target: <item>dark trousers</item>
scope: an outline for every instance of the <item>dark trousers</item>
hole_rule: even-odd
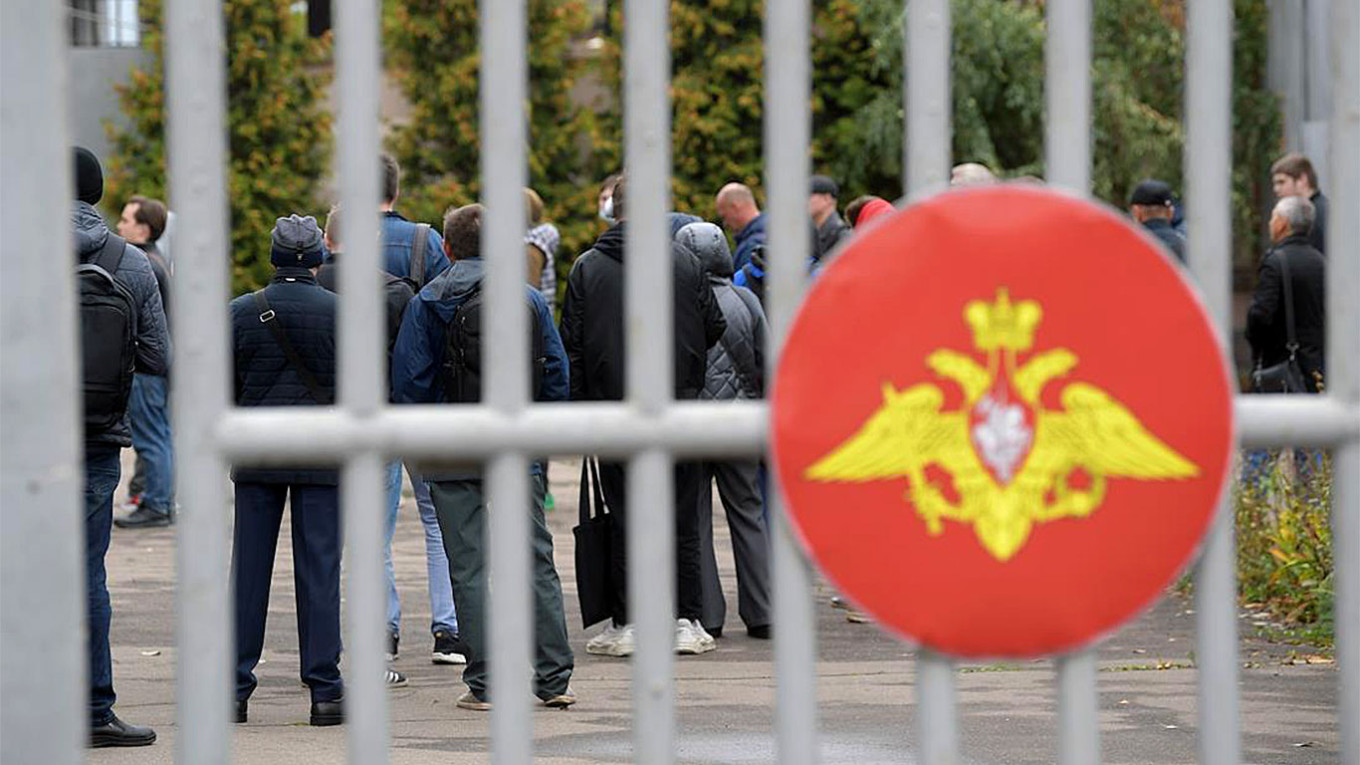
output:
[[[770,589],[770,539],[763,514],[764,506],[759,486],[760,463],[755,461],[704,462],[699,501],[699,529],[701,537],[703,596],[703,626],[710,631],[725,625],[726,603],[720,582],[714,546],[712,484],[716,481],[730,531],[736,567],[738,590],[738,613],[747,627],[768,626],[771,622]]]
[[[236,671],[237,700],[248,699],[258,683],[253,671],[262,653],[273,568],[285,500],[291,492],[291,524],[302,681],[310,688],[312,702],[337,700],[344,695],[338,664],[341,650],[340,605],[341,528],[337,486],[330,485],[282,484],[237,482],[235,489],[235,521],[232,568],[235,587]]]
[[[430,494],[434,504],[449,568],[455,610],[461,636],[468,648],[467,662],[462,680],[478,698],[487,699],[488,678],[487,555],[486,509],[482,480],[429,481]],[[543,476],[537,474],[531,478],[532,572],[534,635],[534,680],[536,696],[545,700],[566,692],[574,666],[574,659],[568,640],[560,580],[554,564],[552,538],[544,517],[546,482]]]
[[[110,543],[113,495],[121,476],[120,448],[116,446],[87,447],[85,454],[85,526],[87,589],[88,646],[91,724],[96,727],[109,723],[113,716],[112,708],[116,699],[112,681],[112,666],[109,639],[111,608],[106,576],[105,557]]]
[[[675,523],[676,561],[676,614],[678,618],[698,620],[702,617],[703,599],[698,501],[702,481],[701,468],[697,462],[676,463],[674,470],[675,493],[672,514]],[[627,525],[629,521],[625,496],[627,472],[624,463],[600,462],[600,481],[607,505],[613,517],[613,559],[612,576],[615,588],[613,623],[620,626],[629,623],[628,594]]]

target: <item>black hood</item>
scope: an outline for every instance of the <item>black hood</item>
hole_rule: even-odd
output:
[[[623,259],[625,242],[625,230],[626,222],[620,222],[609,229],[601,235],[592,248],[610,258],[621,263]]]

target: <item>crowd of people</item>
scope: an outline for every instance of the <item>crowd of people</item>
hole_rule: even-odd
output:
[[[139,746],[155,742],[155,732],[116,717],[108,636],[111,613],[104,564],[113,525],[129,530],[174,524],[173,457],[168,398],[171,344],[165,308],[171,299],[174,261],[157,246],[170,218],[164,202],[139,196],[126,200],[115,236],[95,207],[103,196],[102,168],[92,152],[74,150],[76,197],[73,213],[83,333],[91,746]],[[302,681],[311,692],[310,724],[333,725],[344,722],[340,618],[341,527],[337,469],[235,466],[232,571],[236,657],[236,722],[246,723],[263,644],[274,563],[285,503],[290,505]],[[474,404],[481,396],[482,348],[483,208],[478,203],[449,209],[437,228],[399,215],[400,167],[384,154],[381,259],[385,282],[390,397],[393,404]],[[765,216],[751,187],[731,182],[717,191],[713,204],[721,226],[682,212],[670,213],[675,399],[761,399],[766,392]],[[572,264],[556,321],[559,235],[536,192],[525,189],[525,288],[532,391],[535,401],[620,401],[625,396],[624,279],[630,179],[621,173],[600,186],[598,213],[606,229]],[[268,286],[230,302],[234,397],[237,406],[325,406],[336,400],[337,271],[344,267],[343,209],[333,207],[323,223],[297,213],[276,219],[269,245],[274,275]],[[413,491],[425,540],[433,663],[464,666],[459,708],[488,710],[486,507],[480,464],[391,461],[387,474],[386,539],[388,659],[399,655],[401,608],[391,554],[405,471]],[[680,656],[712,652],[725,633],[727,604],[719,581],[712,522],[715,483],[731,533],[738,585],[737,611],[749,639],[771,639],[770,536],[762,460],[679,462],[674,467],[676,598],[674,649]],[[1272,390],[1281,364],[1298,370],[1279,390],[1312,393],[1322,388],[1326,202],[1308,159],[1290,154],[1272,168],[1278,201],[1247,326],[1263,390]],[[575,667],[545,508],[549,495],[546,462],[530,468],[535,692],[545,706],[564,709],[577,701],[570,682]],[[599,493],[612,519],[601,631],[585,643],[588,654],[628,658],[635,648],[628,596],[626,464],[585,458],[583,483],[597,477]],[[810,278],[835,258],[855,232],[896,209],[887,199],[863,195],[842,207],[836,180],[818,175],[809,187]],[[1135,186],[1128,211],[1178,262],[1185,259],[1185,223],[1170,185],[1150,179]],[[138,465],[126,516],[112,518],[122,447],[136,448]],[[952,187],[998,183],[989,168],[969,163],[953,168]],[[386,683],[401,686],[407,678],[389,665]]]

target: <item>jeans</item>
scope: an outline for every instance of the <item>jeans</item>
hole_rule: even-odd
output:
[[[467,662],[462,680],[478,698],[487,698],[487,630],[486,509],[481,480],[435,481],[429,484],[436,509],[450,568],[463,639],[468,647]],[[546,700],[566,692],[575,665],[568,639],[560,580],[554,564],[552,538],[544,517],[546,482],[544,476],[536,475],[531,478],[532,564],[534,636],[534,691],[540,699]]]
[[[337,486],[329,485],[237,482],[235,488],[235,521],[232,560],[237,660],[236,665],[236,699],[248,699],[258,684],[254,672],[263,648],[273,569],[285,499],[290,497],[296,606],[302,680],[310,689],[312,702],[333,701],[344,696],[339,664],[341,649],[340,604],[341,524]]]
[[[408,466],[414,493],[425,536],[428,584],[431,612],[431,633],[442,630],[456,635],[459,631],[449,573],[449,561],[446,556],[434,505],[427,484]],[[394,461],[388,465],[388,512],[386,517],[384,559],[387,587],[387,610],[388,630],[391,635],[400,635],[401,605],[396,586],[391,549],[400,505],[402,462]]]
[[[167,377],[136,374],[133,380],[128,410],[134,448],[145,465],[145,486],[142,495],[141,506],[157,512],[170,512],[173,508],[174,477],[173,466],[173,445],[169,417],[169,407],[167,395]]]
[[[112,681],[112,665],[109,638],[111,607],[106,577],[105,558],[110,543],[113,495],[121,477],[120,448],[116,446],[86,447],[85,458],[85,526],[88,620],[88,641],[90,684],[90,719],[94,728],[106,724],[113,718],[112,708],[116,699]]]

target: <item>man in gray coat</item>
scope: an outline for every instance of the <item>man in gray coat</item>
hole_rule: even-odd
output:
[[[719,581],[712,530],[712,483],[716,480],[731,532],[738,582],[738,611],[750,637],[761,639],[770,638],[770,545],[758,483],[759,460],[735,460],[705,463],[699,506],[703,606],[701,623],[712,636],[721,636],[726,614],[726,604]],[[720,227],[704,221],[683,226],[675,237],[677,242],[698,256],[727,325],[720,341],[709,350],[705,386],[700,398],[710,400],[760,399],[764,391],[764,345],[767,330],[765,316],[757,298],[749,289],[732,285],[733,264],[726,237]]]

